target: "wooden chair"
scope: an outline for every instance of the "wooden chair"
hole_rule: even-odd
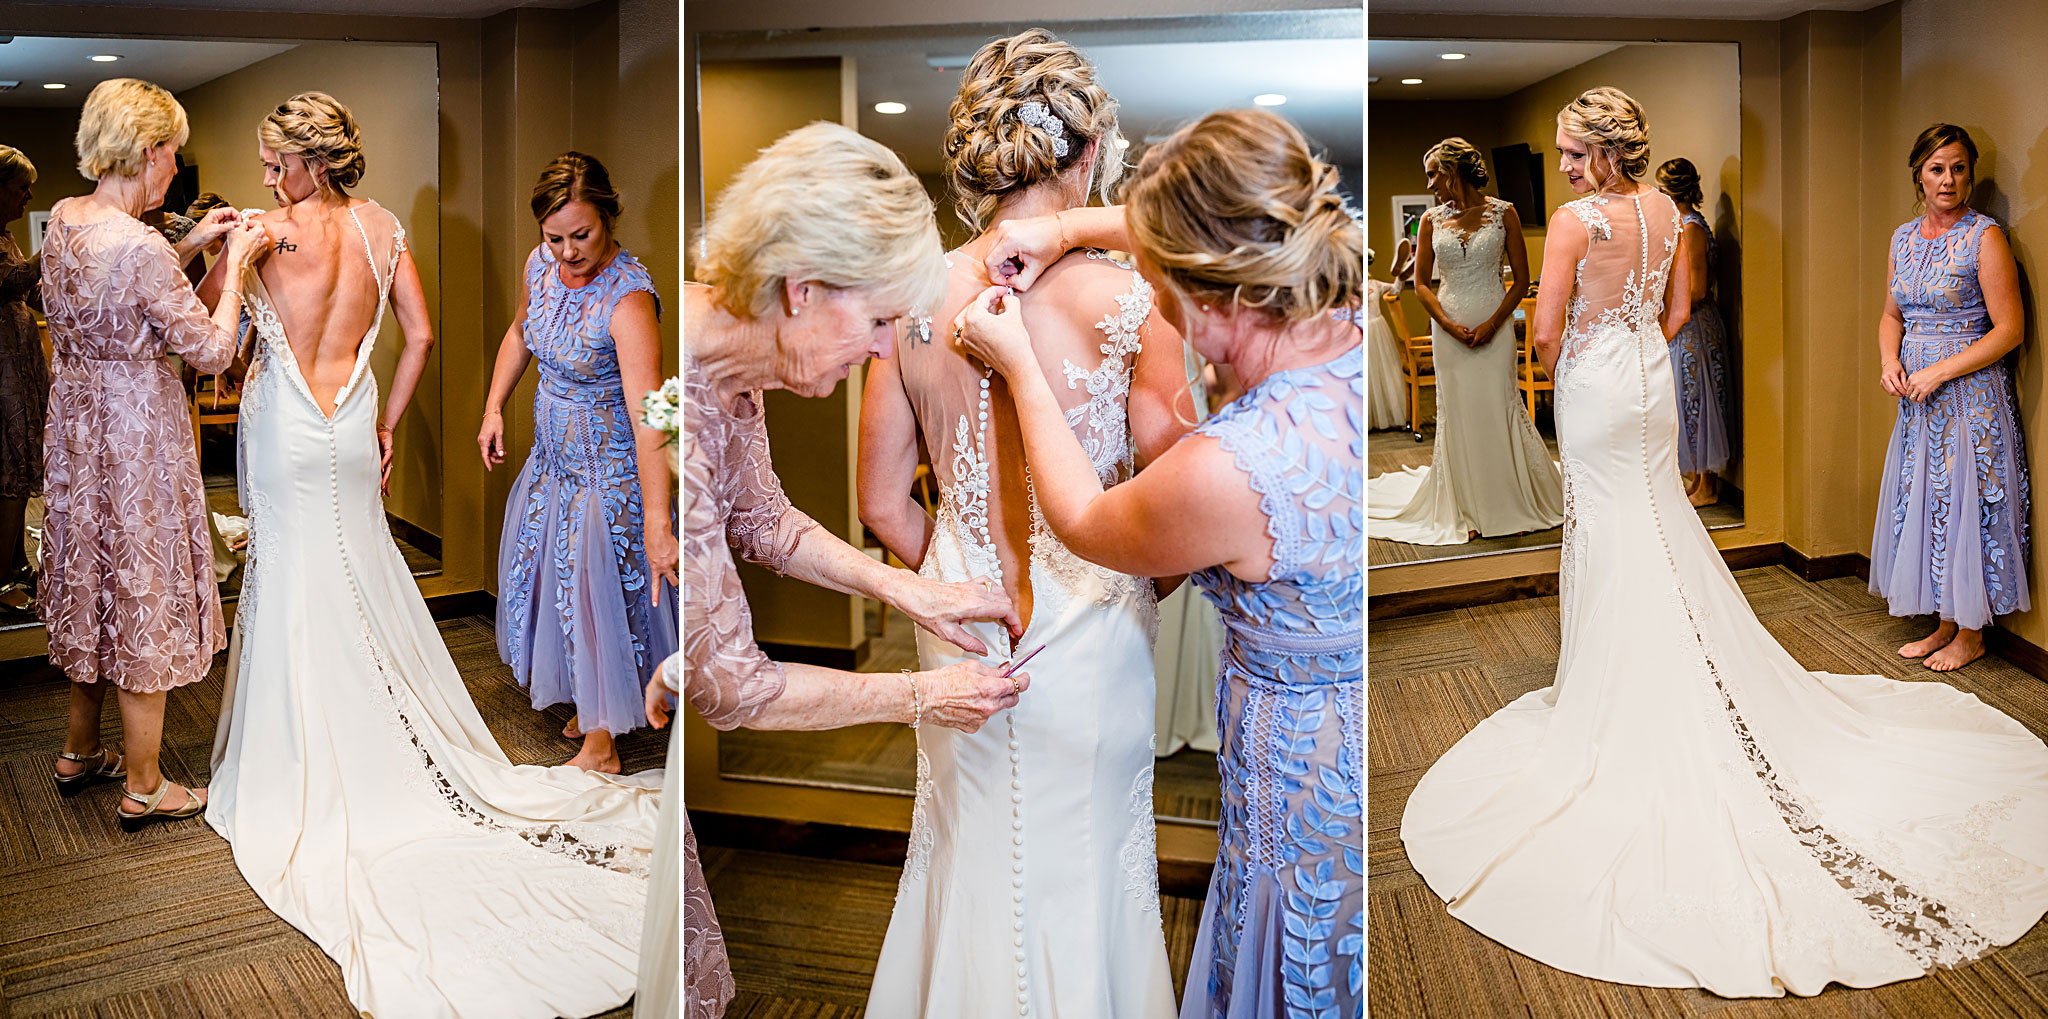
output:
[[[1420,404],[1421,390],[1436,385],[1430,336],[1426,333],[1418,338],[1411,332],[1399,304],[1399,293],[1395,292],[1382,296],[1382,314],[1392,329],[1400,351],[1403,380],[1407,390],[1407,417],[1410,431],[1414,441],[1421,442],[1423,437],[1420,427]]]
[[[238,425],[240,391],[221,397],[215,407],[215,394],[222,382],[219,375],[197,375],[188,390],[188,402],[194,435],[195,451],[199,448],[202,428],[207,425],[224,425],[232,427]]]
[[[1528,414],[1534,421],[1538,392],[1554,390],[1554,383],[1534,355],[1530,329],[1536,304],[1535,298],[1526,298],[1518,304],[1520,318],[1517,324],[1518,352],[1517,385],[1524,395]]]

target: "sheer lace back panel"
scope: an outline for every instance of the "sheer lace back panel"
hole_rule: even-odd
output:
[[[1657,329],[1664,303],[1666,285],[1681,226],[1674,202],[1660,192],[1646,188],[1631,196],[1594,195],[1565,204],[1586,229],[1589,240],[1588,252],[1577,264],[1560,358],[1559,377],[1562,386],[1568,366],[1600,337],[1616,330],[1635,337]]]
[[[1440,204],[1429,209],[1433,235],[1432,249],[1440,288],[1478,293],[1497,293],[1504,289],[1500,278],[1505,239],[1504,214],[1510,203],[1488,196],[1478,225],[1467,231],[1456,226],[1458,215],[1448,206]]]
[[[970,260],[956,253],[948,258],[954,270],[944,306],[908,330],[897,352],[904,388],[914,408],[941,496],[936,543],[957,541],[968,575],[1000,579],[1015,597],[1030,589],[1028,573],[1019,568],[1026,555],[1038,557],[1075,594],[1106,593],[1090,581],[1119,577],[1076,559],[1057,543],[1038,516],[1008,388],[1000,376],[958,351],[946,326],[987,283],[961,267]],[[1052,266],[1019,304],[1041,366],[1070,425],[1106,486],[1127,479],[1134,472],[1126,405],[1141,329],[1151,310],[1151,288],[1131,267],[1095,252],[1074,253]],[[926,571],[941,569],[928,555]]]

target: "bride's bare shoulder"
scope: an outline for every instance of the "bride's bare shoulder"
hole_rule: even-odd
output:
[[[1139,289],[1139,274],[1130,263],[1119,261],[1102,252],[1078,250],[1068,254],[1047,268],[1029,293],[1039,299],[1033,303],[1069,309],[1075,318],[1093,323],[1106,311],[1118,308],[1118,298]]]

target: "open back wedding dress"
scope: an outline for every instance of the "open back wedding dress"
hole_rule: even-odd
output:
[[[1158,898],[1153,802],[1155,596],[1151,581],[1085,563],[1054,538],[1032,498],[1014,419],[1000,379],[921,327],[899,345],[896,360],[940,482],[940,507],[919,573],[952,582],[986,578],[1017,591],[1015,571],[1027,571],[1034,603],[1026,632],[1015,643],[1017,657],[1046,645],[1024,668],[1032,682],[1019,704],[970,734],[930,724],[918,729],[917,784],[909,851],[867,1007],[870,1016],[910,1019],[1010,1016],[1157,1019],[1175,1014]],[[1028,326],[1038,304],[1081,293],[1108,293],[1095,332],[1035,327],[1033,345],[1073,428],[1105,486],[1130,478],[1134,466],[1125,406],[1152,292],[1140,275],[1073,254],[1021,299]],[[931,670],[975,656],[919,630],[919,665]],[[981,660],[1001,666],[1012,643],[1000,623],[968,627],[990,650]]]
[[[1703,988],[1725,996],[1815,995],[1830,981],[1863,988],[1966,962],[2023,935],[2048,905],[2048,748],[2016,721],[1946,683],[1807,672],[1759,622],[1687,500],[1676,467],[1676,395],[1659,318],[1679,225],[1670,199],[1647,189],[1632,196],[1596,196],[1568,203],[1591,239],[1579,268],[1572,299],[1557,374],[1556,402],[1567,506],[1561,586],[1562,648],[1554,685],[1521,697],[1471,730],[1428,771],[1408,800],[1401,832],[1410,861],[1456,917],[1512,949],[1569,972],[1635,985]]]
[[[256,344],[238,428],[242,500],[251,520],[250,555],[229,654],[227,692],[215,745],[207,822],[232,844],[236,866],[267,906],[314,941],[340,966],[348,998],[364,1015],[384,1019],[516,1019],[587,1015],[622,1004],[633,992],[658,802],[659,771],[620,779],[568,767],[511,766],[485,726],[389,533],[379,489],[378,392],[368,361],[405,239],[394,217],[370,202],[349,211],[376,283],[377,311],[330,417],[307,387],[275,303],[254,273],[246,296]]]

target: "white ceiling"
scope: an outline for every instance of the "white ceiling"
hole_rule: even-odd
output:
[[[296,43],[16,36],[0,45],[0,81],[20,81],[18,87],[0,92],[0,107],[79,107],[95,85],[110,78],[131,77],[152,81],[176,93],[294,48]],[[111,63],[92,62],[90,55],[115,54],[123,58]],[[42,87],[51,82],[67,85],[58,91]]]
[[[1462,40],[1397,40],[1375,39],[1368,41],[1368,74],[1375,79],[1367,88],[1373,100],[1482,100],[1500,98],[1626,45],[1612,42],[1484,41]],[[1440,55],[1447,52],[1468,54],[1464,60],[1443,60]],[[1401,85],[1402,78],[1422,78],[1420,85]]]
[[[452,18],[482,18],[518,7],[534,7],[570,9],[582,6],[591,0],[417,0],[90,0],[93,6],[141,8],[171,8],[249,12],[439,17]],[[15,0],[22,3],[73,5],[60,0]]]
[[[1364,0],[1369,14],[1439,14],[1538,15],[1564,17],[1670,18],[1748,20],[1779,20],[1812,10],[1868,10],[1888,0],[1689,0],[1680,7],[1667,0]]]

